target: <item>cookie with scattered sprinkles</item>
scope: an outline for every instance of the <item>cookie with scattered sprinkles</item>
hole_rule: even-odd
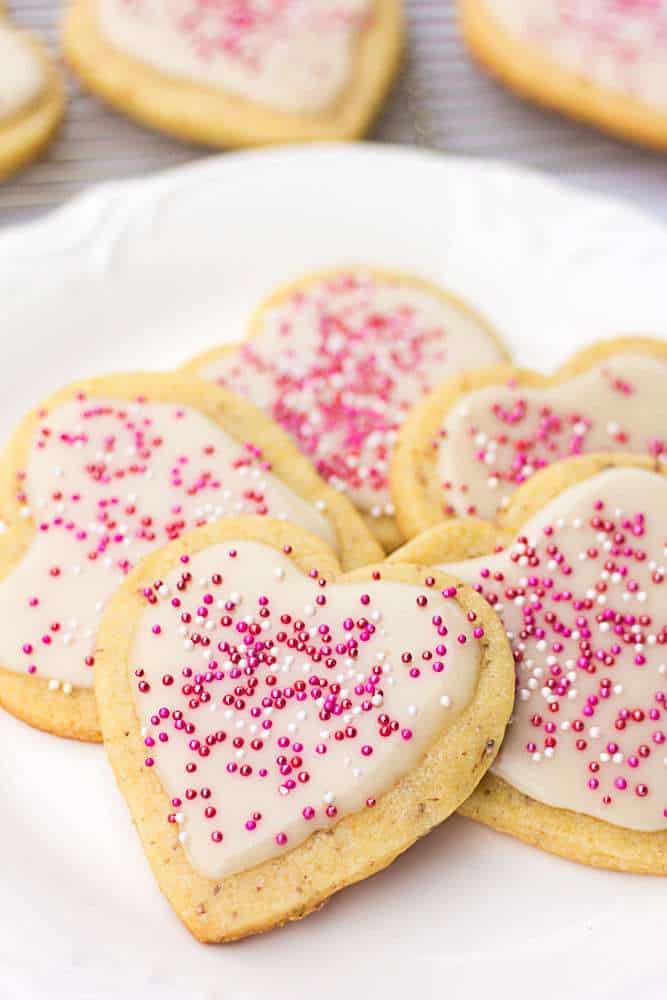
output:
[[[349,502],[319,478],[307,460],[296,450],[288,437],[245,399],[183,375],[138,373],[94,378],[61,390],[25,417],[9,443],[0,470],[0,698],[1,705],[31,725],[64,736],[85,740],[101,739],[93,692],[94,648],[100,616],[109,599],[141,557],[192,528],[244,513],[293,520],[330,543],[347,569],[376,560],[382,552]]]
[[[414,407],[401,429],[393,455],[391,471],[392,496],[399,525],[406,537],[412,537],[447,518],[468,516],[494,521],[509,505],[514,491],[540,470],[561,459],[594,452],[632,452],[667,458],[667,397],[663,389],[667,378],[667,342],[643,337],[626,337],[597,343],[573,356],[553,377],[529,370],[500,366],[467,373],[442,385]]]
[[[61,120],[65,105],[64,89],[61,78],[50,56],[39,41],[27,33],[14,28],[4,14],[4,5],[0,2],[0,179],[5,178],[36,158],[52,138]]]
[[[520,95],[625,138],[661,149],[667,149],[667,0],[458,0],[464,35],[470,50],[483,67]]]
[[[667,467],[655,458],[609,454],[568,459],[539,473],[516,493],[498,526],[472,519],[447,522],[420,535],[391,558],[438,566],[475,589],[502,618],[513,649],[516,672],[516,697],[513,718],[493,768],[460,811],[465,815],[557,855],[592,866],[645,874],[667,874],[667,545]]]
[[[203,942],[227,941],[269,929],[312,912],[337,891],[382,869],[455,809],[479,782],[497,752],[513,703],[512,655],[500,621],[482,598],[445,575],[408,566],[377,564],[342,576],[336,554],[318,537],[271,518],[238,518],[200,528],[145,558],[112,598],[99,630],[95,682],[105,747],[159,885],[190,932]]]
[[[241,345],[220,347],[196,358],[185,367],[187,371],[248,396],[286,430],[315,464],[319,474],[356,504],[367,524],[388,551],[400,544],[404,537],[396,524],[389,488],[389,463],[399,429],[410,408],[439,382],[464,370],[508,360],[505,349],[490,325],[463,302],[433,284],[404,273],[356,267],[311,274],[276,291],[261,305],[251,320],[247,338]]]
[[[112,105],[141,122],[185,140],[218,147],[237,147],[301,141],[361,138],[380,109],[400,64],[404,36],[402,0],[215,0],[80,0],[70,0],[63,22],[62,41],[68,64],[87,87]]]

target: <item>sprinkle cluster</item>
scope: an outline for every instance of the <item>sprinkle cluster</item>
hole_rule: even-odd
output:
[[[27,595],[21,594],[20,565],[14,573],[13,605],[21,601],[30,614],[10,615],[23,631],[17,638],[18,668],[49,675],[49,663],[67,647],[75,647],[87,668],[94,666],[92,651],[96,626],[108,596],[145,553],[178,537],[182,532],[232,514],[285,516],[286,511],[270,511],[266,479],[271,467],[254,445],[236,443],[196,411],[146,401],[119,403],[89,401],[79,393],[70,417],[42,412],[29,468],[18,472],[16,494],[22,517],[34,519],[37,536],[34,542],[43,553],[38,572],[32,571]],[[73,685],[65,680],[61,690],[70,694]],[[29,482],[34,482],[36,492],[29,496]],[[60,688],[60,681],[51,679],[52,689]]]
[[[512,381],[498,394],[498,398],[481,408],[473,404],[458,411],[465,422],[465,447],[479,471],[479,481],[465,483],[445,478],[441,484],[446,494],[455,491],[464,499],[455,503],[453,495],[445,502],[444,510],[447,515],[459,514],[489,516],[509,503],[511,493],[535,473],[558,460],[596,451],[614,452],[633,451],[667,459],[667,437],[656,434],[646,437],[638,427],[645,422],[645,414],[641,409],[641,381],[631,380],[602,366],[592,372],[596,379],[594,386],[588,385],[583,399],[576,379],[559,391],[577,402],[575,406],[555,398],[559,390],[521,390]],[[439,447],[447,447],[449,431],[447,425],[441,429]],[[609,410],[615,412],[615,418],[607,420],[599,414]]]
[[[619,71],[630,71],[646,56],[653,58],[663,57],[667,46],[667,4],[662,0],[605,0],[593,3],[588,0],[552,0],[553,13],[533,16],[529,24],[531,34],[538,40],[548,39],[565,40],[573,34],[584,37],[591,47],[588,54],[593,60],[602,53],[613,58]],[[631,83],[632,77],[628,77],[627,83]]]
[[[181,0],[173,5],[172,26],[187,38],[194,53],[207,62],[222,56],[234,58],[250,71],[260,71],[268,53],[268,45],[288,40],[296,27],[305,27],[319,32],[337,30],[363,24],[367,13],[367,0],[266,0]],[[123,0],[124,5],[139,12],[146,8],[146,0]]]
[[[321,782],[331,756],[350,784],[358,783],[386,744],[398,752],[413,741],[418,725],[420,690],[426,675],[444,676],[455,650],[485,634],[472,612],[465,630],[451,635],[445,622],[447,605],[456,597],[456,587],[438,591],[433,577],[427,577],[422,588],[407,588],[406,598],[424,618],[429,644],[416,647],[408,634],[391,643],[384,628],[379,570],[368,585],[338,589],[312,568],[297,595],[284,582],[286,568],[279,562],[267,574],[266,591],[240,593],[233,590],[237,565],[245,557],[238,547],[226,549],[219,571],[194,579],[188,555],[183,555],[175,584],[157,580],[143,592],[146,605],[161,613],[144,617],[149,640],[170,651],[174,634],[180,635],[180,663],[165,659],[165,672],[151,683],[142,665],[134,668],[139,712],[148,721],[143,731],[148,769],[160,764],[161,749],[177,740],[180,790],[173,796],[167,822],[181,826],[180,839],[185,844],[190,836],[187,825],[205,821],[211,843],[222,844],[229,836],[253,838],[263,823],[268,825],[277,848],[296,842],[339,816],[339,804],[332,788]],[[388,694],[398,684],[409,685],[404,711],[391,711]],[[283,827],[273,828],[277,800],[287,802]],[[246,807],[239,815],[233,798],[241,793]],[[367,808],[376,805],[377,788],[364,799]],[[451,697],[440,695],[441,709],[450,709]]]
[[[517,673],[517,702],[511,732],[502,753],[525,754],[536,764],[575,756],[579,784],[610,811],[626,796],[640,797],[659,816],[667,818],[667,774],[654,786],[645,775],[651,760],[667,764],[667,622],[665,610],[665,541],[660,552],[646,551],[647,515],[611,510],[599,498],[590,516],[545,525],[537,539],[522,535],[508,551],[480,570],[475,588],[502,615],[513,647]]]
[[[412,404],[446,373],[444,369],[451,358],[447,343],[447,331],[426,312],[413,292],[357,274],[345,274],[294,295],[286,305],[270,312],[264,321],[272,336],[259,335],[243,345],[238,354],[215,370],[220,383],[259,402],[313,460],[321,476],[351,496],[375,517],[393,514],[388,488],[389,460],[399,427]],[[307,338],[301,340],[301,327],[307,323]]]

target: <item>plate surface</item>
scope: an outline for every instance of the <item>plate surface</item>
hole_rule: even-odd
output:
[[[621,204],[575,192],[518,168],[361,144],[230,155],[156,177],[98,188],[41,222],[0,236],[2,399],[0,430],[4,438],[24,409],[61,384],[92,373],[174,365],[199,349],[241,336],[250,309],[273,286],[311,269],[354,262],[409,269],[466,297],[495,323],[520,363],[548,369],[599,336],[628,332],[667,334],[667,230]],[[664,996],[664,881],[581,869],[455,817],[380,875],[337,896],[320,913],[281,931],[222,948],[206,948],[191,941],[156,888],[101,748],[76,745],[37,733],[0,712],[2,907],[0,918],[0,993],[16,1000],[40,997],[143,997],[235,1000],[357,997],[380,990],[384,997],[422,996],[618,1000],[632,990],[645,1000]]]

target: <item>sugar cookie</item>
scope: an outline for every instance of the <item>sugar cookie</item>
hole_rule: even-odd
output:
[[[41,43],[28,34],[13,27],[4,15],[3,8],[0,3],[0,179],[5,178],[37,157],[52,137],[63,115],[65,103],[62,81],[50,57]]]
[[[229,941],[308,915],[335,892],[383,868],[455,809],[484,775],[503,736],[513,699],[513,665],[502,624],[482,598],[439,572],[426,574],[411,566],[370,566],[342,576],[335,555],[319,538],[273,519],[239,518],[207,526],[146,557],[116,594],[105,614],[99,634],[95,685],[106,749],[160,887],[187,928],[203,942]]]
[[[667,874],[667,575],[665,516],[667,505],[667,468],[655,460],[627,455],[597,455],[566,460],[539,473],[515,494],[498,527],[473,519],[443,523],[413,540],[391,558],[435,565],[475,588],[503,618],[516,661],[517,693],[513,719],[492,771],[461,809],[464,814],[550,852],[597,867],[648,874]]]
[[[397,528],[389,492],[388,467],[397,432],[409,408],[438,381],[463,370],[504,360],[508,356],[493,329],[465,304],[433,285],[406,274],[356,267],[311,275],[278,290],[261,305],[250,322],[247,340],[239,346],[217,348],[189,362],[185,369],[250,397],[289,432],[326,480],[346,494],[365,516],[367,524],[387,549],[395,548],[404,537]]]
[[[402,0],[396,0],[222,0],[214,5],[198,0],[71,0],[63,24],[63,47],[70,66],[91,90],[131,117],[183,139],[221,147],[315,140],[351,139],[363,135],[382,104],[399,64],[403,38]]]
[[[0,705],[34,726],[64,736],[87,740],[100,739],[93,693],[93,649],[101,612],[118,585],[142,556],[193,527],[241,513],[291,518],[335,546],[344,567],[352,568],[377,559],[382,552],[349,502],[321,480],[284,433],[244,399],[184,376],[137,373],[92,379],[61,390],[23,420],[8,447],[0,471],[0,511],[3,531],[0,535]]]
[[[463,31],[470,50],[484,67],[521,95],[618,135],[656,148],[667,148],[667,2],[663,0],[490,0],[459,0]]]
[[[397,520],[406,537],[411,537],[450,516],[476,516],[492,521],[508,504],[514,490],[540,469],[557,460],[589,452],[633,452],[667,456],[667,342],[631,336],[598,343],[576,355],[552,377],[508,366],[469,373],[443,384],[416,406],[403,424],[392,460],[391,481]]]

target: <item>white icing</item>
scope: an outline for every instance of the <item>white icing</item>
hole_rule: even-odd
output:
[[[667,4],[662,0],[484,0],[487,5],[509,31],[545,51],[558,63],[606,88],[633,97],[663,113],[667,108]]]
[[[516,656],[518,685],[514,716],[492,771],[520,791],[546,804],[586,814],[628,829],[644,831],[667,830],[667,555],[665,512],[667,505],[667,479],[643,470],[619,468],[604,472],[565,491],[525,525],[520,534],[536,547],[539,563],[530,565],[525,544],[517,541],[501,554],[447,565],[443,569],[500,597],[494,608],[501,614]],[[615,553],[613,539],[619,529],[625,540],[617,544],[643,550],[645,559]],[[611,534],[591,525],[597,500],[605,502],[598,515],[616,524]],[[615,623],[595,618],[608,612],[636,617],[617,633]],[[643,711],[644,720],[631,719],[621,731],[615,726],[616,720],[624,709]],[[590,673],[579,664],[589,640],[596,672]],[[553,613],[572,634],[557,633],[544,616]],[[557,745],[549,749],[544,724],[554,722]],[[524,633],[532,610],[535,627],[545,629],[545,636]],[[539,596],[529,578],[554,581]],[[562,592],[571,591],[574,600],[591,601],[591,606],[575,609]],[[568,689],[556,695],[546,682],[559,679]],[[554,542],[565,559],[561,564],[545,548]],[[640,512],[646,515],[642,533],[635,518]],[[598,653],[611,654],[614,663],[605,664]],[[608,686],[609,697],[600,696],[601,680]],[[644,797],[636,793],[641,784],[649,789]],[[549,711],[550,700],[559,705],[557,713]],[[629,518],[635,529],[622,526],[623,519]],[[493,573],[504,573],[503,581],[494,580]],[[576,740],[585,740],[586,746],[577,750]],[[553,534],[545,535],[544,526],[553,526]],[[544,721],[536,726],[532,721],[537,714]],[[577,719],[584,723],[581,733],[576,731]],[[589,715],[591,696],[598,699]],[[507,586],[514,588],[514,596],[506,595]],[[628,786],[617,788],[616,780]]]
[[[438,475],[443,488],[443,505],[450,504],[453,512],[461,516],[471,513],[491,521],[506,504],[516,488],[539,469],[559,459],[596,451],[650,453],[667,457],[667,362],[643,355],[619,354],[566,382],[546,389],[504,386],[490,386],[462,396],[447,415],[438,447]]]
[[[265,106],[288,112],[316,112],[331,105],[344,89],[351,72],[357,38],[371,11],[371,0],[222,0],[214,5],[197,0],[95,0],[99,28],[113,46],[168,75],[219,88]]]
[[[480,320],[460,307],[416,284],[391,282],[358,272],[322,280],[263,312],[260,330],[238,350],[202,367],[201,374],[251,398],[287,430],[316,465],[320,474],[371,516],[393,515],[388,484],[389,465],[397,431],[412,405],[440,381],[466,368],[500,361],[502,352]]]
[[[310,834],[366,806],[367,798],[380,796],[416,765],[435,740],[457,719],[474,695],[479,675],[480,649],[464,612],[454,600],[443,598],[438,589],[385,581],[318,585],[280,552],[258,542],[234,541],[213,546],[193,556],[186,569],[193,575],[190,590],[177,590],[183,565],[166,576],[167,591],[157,604],[148,605],[137,626],[128,669],[139,717],[146,725],[147,751],[170,799],[182,840],[195,869],[213,878],[242,870],[299,845]],[[238,621],[259,624],[258,641],[272,644],[275,663],[253,662],[254,649],[234,627]],[[294,634],[294,621],[300,617],[309,631],[308,646],[329,648],[316,662],[306,651],[289,647],[279,633]],[[188,744],[222,730],[228,735],[203,757]],[[257,678],[257,687],[230,707],[221,699],[251,677]],[[183,666],[197,674],[206,701],[192,707],[193,689],[180,690],[185,683],[196,684],[195,676],[182,678]],[[378,720],[383,712],[399,724],[396,732],[381,737]],[[207,616],[182,627],[183,609],[196,615],[197,607],[208,607]],[[197,728],[189,734],[175,727],[174,709]],[[231,651],[218,645],[226,641],[244,657],[234,678]],[[336,645],[356,639],[358,656],[337,652]],[[263,699],[288,688],[283,703],[262,707]],[[378,684],[370,691],[355,692],[355,685],[367,684],[380,668]],[[444,638],[432,620],[439,613],[449,632]],[[299,683],[321,695],[297,698]],[[206,648],[190,639],[196,631],[211,641]],[[253,831],[244,826],[256,811],[262,815]],[[158,709],[169,709],[169,717],[155,725]],[[268,597],[266,617],[259,615],[261,596]],[[281,772],[276,758],[284,755],[290,769]],[[141,693],[136,669],[151,689]],[[363,637],[362,616],[375,631]],[[331,690],[321,681],[341,686],[334,700]],[[432,651],[442,642],[449,648],[443,655]],[[416,605],[418,595],[427,595],[427,607]],[[318,630],[324,623],[330,627],[330,640]],[[248,764],[253,772],[243,777],[238,768]],[[198,795],[189,801],[184,792],[190,786]],[[211,840],[214,830],[224,835],[220,844]],[[168,686],[163,683],[166,668],[174,679]],[[196,763],[196,772],[186,773],[186,762]],[[204,816],[206,806],[216,809],[214,818]],[[309,806],[316,812],[310,820],[302,815]],[[357,732],[336,740],[351,725]],[[401,661],[405,651],[411,651],[412,663]],[[215,573],[222,575],[222,584],[211,583]],[[214,680],[214,671],[223,670],[226,677]],[[171,604],[174,594],[183,602],[176,608]],[[211,789],[211,796],[202,799],[201,788]],[[251,740],[262,739],[263,747],[253,748]],[[336,815],[326,816],[327,805],[335,807]],[[278,834],[286,834],[287,843],[276,843]],[[279,620],[284,613],[292,615],[289,624]],[[220,623],[227,612],[234,624]],[[233,737],[242,738],[243,746],[233,746]],[[229,612],[225,603],[231,598],[236,606]],[[464,645],[456,640],[462,633],[469,638]],[[305,783],[297,777],[304,771],[310,776]],[[371,755],[363,755],[363,746],[373,747]],[[419,677],[409,676],[412,668],[419,668]],[[325,595],[326,606],[316,604]],[[433,669],[442,660],[445,669]]]
[[[12,115],[26,106],[39,94],[44,82],[43,67],[38,57],[21,35],[10,27],[0,24],[0,118]]]
[[[198,410],[165,403],[96,400],[66,402],[42,419],[27,461],[25,476],[18,484],[24,515],[32,518],[37,529],[26,555],[0,583],[0,663],[7,669],[22,673],[35,664],[38,676],[72,685],[92,687],[92,671],[85,661],[94,648],[96,630],[104,606],[130,570],[143,555],[186,530],[226,516],[261,513],[289,519],[320,536],[336,549],[336,534],[326,517],[265,469],[265,463]],[[29,604],[37,596],[39,605]]]

